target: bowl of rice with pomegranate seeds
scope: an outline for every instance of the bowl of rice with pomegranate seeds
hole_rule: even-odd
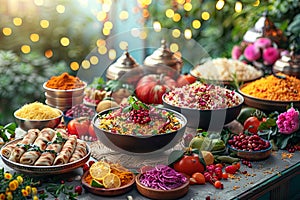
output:
[[[164,151],[173,147],[178,144],[184,133],[186,127],[187,119],[181,114],[175,111],[165,108],[160,108],[150,105],[145,104],[133,97],[130,97],[129,104],[123,104],[119,107],[111,108],[96,114],[92,121],[97,138],[107,147],[113,150],[131,154],[151,153]]]
[[[188,121],[187,126],[194,128],[200,128],[205,130],[218,131],[222,130],[223,127],[237,118],[241,110],[244,100],[243,96],[233,90],[230,90],[217,85],[207,84],[197,81],[195,83],[171,90],[163,95],[163,103],[164,107],[174,110],[182,114],[186,117]]]

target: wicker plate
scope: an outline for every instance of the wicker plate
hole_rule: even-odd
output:
[[[4,157],[1,153],[1,157],[4,163],[9,167],[17,171],[19,171],[25,173],[29,173],[32,175],[45,175],[60,174],[69,172],[78,168],[82,166],[89,160],[90,156],[90,148],[87,143],[87,154],[82,158],[81,159],[74,162],[61,165],[53,166],[36,166],[26,165],[15,162],[12,161]],[[23,139],[21,138],[20,138],[7,143],[1,148],[1,152],[3,148],[10,144],[16,143],[21,140]]]

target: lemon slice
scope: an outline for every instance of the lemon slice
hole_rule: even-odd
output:
[[[93,187],[102,188],[105,186],[97,180],[96,179],[92,179],[91,184],[89,184]]]
[[[101,161],[94,163],[90,168],[89,170],[90,174],[91,175],[93,179],[100,180],[107,175],[110,174],[110,165],[108,163]]]
[[[112,173],[108,174],[103,178],[103,184],[105,188],[119,188],[121,186],[121,182],[120,178],[116,175]]]

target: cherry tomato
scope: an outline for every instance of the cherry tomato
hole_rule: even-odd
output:
[[[83,191],[82,187],[83,186],[77,185],[74,190],[75,190],[75,193],[78,193],[76,194],[81,195],[82,193],[82,189]]]
[[[217,188],[221,188],[222,186],[222,182],[220,181],[215,181],[214,185],[216,189]]]
[[[252,116],[248,118],[247,118],[244,123],[244,130],[247,130],[252,133],[255,134],[258,132],[258,128],[261,122],[257,117],[253,116]]]
[[[95,132],[94,127],[92,123],[90,123],[88,130],[89,135],[94,139],[98,138],[97,137]]]
[[[199,158],[197,154],[194,154],[190,155],[184,155],[180,160],[175,163],[174,164],[173,166],[176,171],[184,173],[187,175],[192,176],[194,173],[199,172],[203,173],[205,168],[203,164],[201,163]]]
[[[219,163],[215,164],[215,168],[221,168],[221,170],[224,166],[222,165],[224,164]]]
[[[198,79],[190,74],[186,74],[188,73],[182,75],[181,74],[177,80],[177,83],[178,87],[181,87],[188,84],[194,83],[194,82]]]
[[[68,132],[68,133],[72,135],[76,135],[79,139],[82,136],[87,135],[89,130],[90,122],[89,118],[85,117],[78,117],[80,118],[75,118],[70,121],[67,126]]]
[[[229,175],[228,177],[228,173],[224,172],[222,174],[222,179],[228,179]]]
[[[237,170],[236,167],[232,166],[234,165],[230,165],[225,167],[225,172],[231,174],[235,174]]]
[[[205,178],[203,174],[199,172],[197,172],[193,174],[192,177],[193,178],[195,179],[197,184],[205,184],[206,180],[205,182]]]
[[[241,169],[240,168],[240,162],[235,162],[237,163],[232,164],[236,169],[237,170]]]

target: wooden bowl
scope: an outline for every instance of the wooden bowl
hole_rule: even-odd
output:
[[[257,161],[266,159],[271,155],[272,149],[272,145],[271,142],[269,148],[263,150],[257,151],[249,151],[239,150],[235,148],[234,149],[231,145],[227,145],[229,152],[231,152],[237,156],[241,158],[243,158],[252,161]]]
[[[184,196],[188,192],[189,188],[189,181],[186,182],[186,183],[179,187],[171,190],[165,190],[153,189],[145,186],[141,184],[140,179],[141,174],[138,174],[135,179],[137,189],[142,195],[151,199],[165,199],[163,200],[177,199]]]
[[[109,188],[111,189],[93,187],[88,183],[85,181],[85,177],[88,176],[89,172],[90,171],[86,171],[83,175],[81,181],[82,184],[85,189],[90,192],[97,195],[106,196],[114,196],[121,195],[128,192],[133,189],[133,188],[135,181],[135,176],[133,173],[133,177],[131,181],[126,185],[122,186],[118,188]]]

